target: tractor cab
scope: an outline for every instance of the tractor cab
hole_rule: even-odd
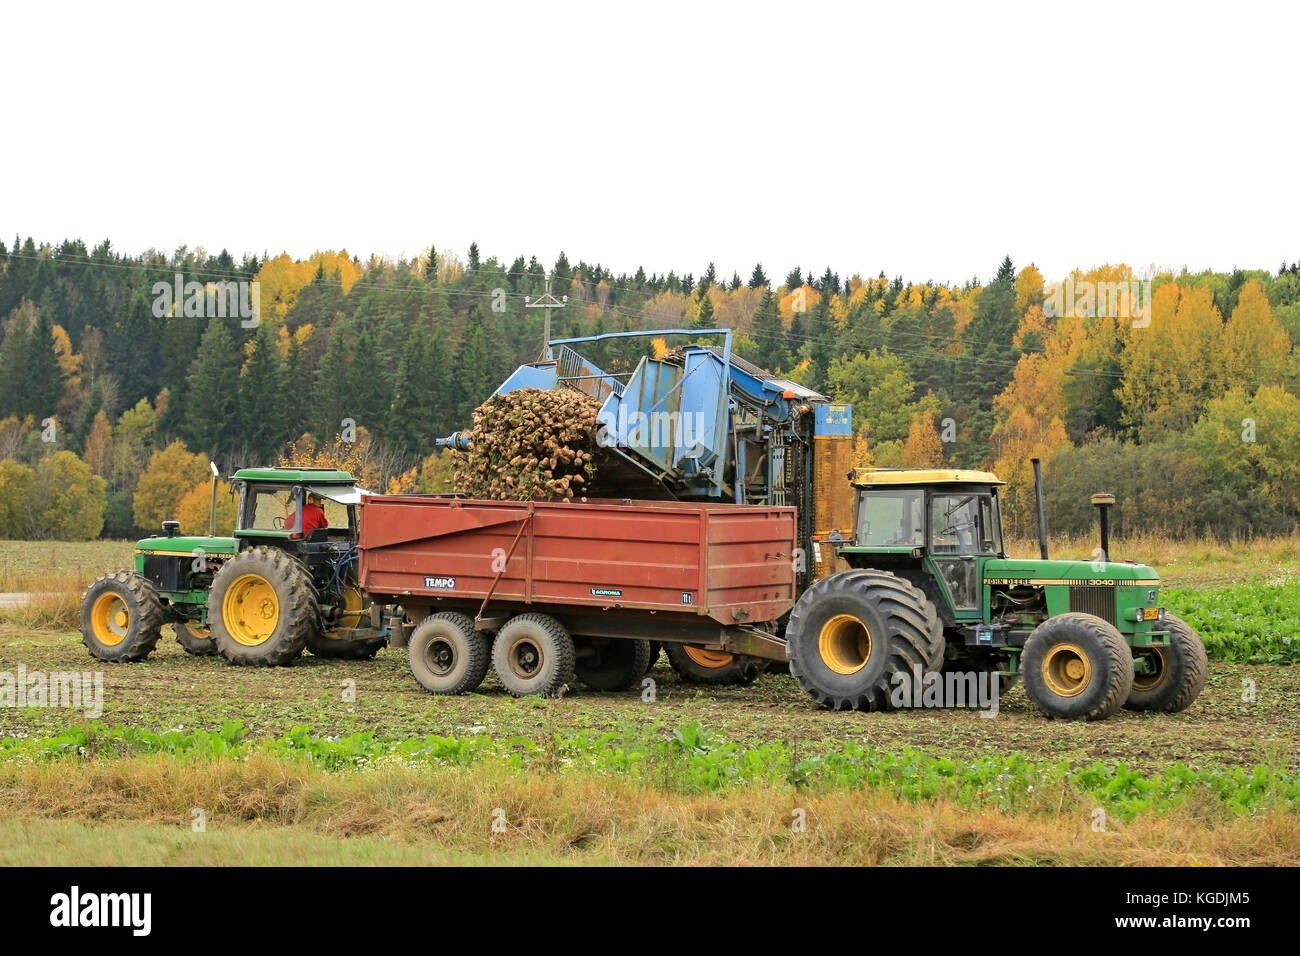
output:
[[[236,538],[241,549],[259,545],[281,546],[292,550],[329,551],[346,550],[355,546],[358,536],[358,507],[364,490],[355,485],[349,473],[330,469],[284,468],[240,469],[233,477],[233,490],[238,497]],[[325,513],[326,526],[304,531],[304,515],[310,501],[318,502]]]
[[[840,549],[841,556],[852,565],[879,568],[913,580],[939,609],[947,626],[981,618],[983,571],[989,560],[1005,558],[998,493],[1004,483],[991,473],[977,471],[857,469],[852,482],[858,490],[855,531],[851,542]]]

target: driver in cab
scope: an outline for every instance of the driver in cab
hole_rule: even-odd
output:
[[[307,502],[303,510],[302,533],[305,537],[315,530],[321,528],[328,528],[328,523],[323,506],[323,499],[315,493],[308,493]],[[285,522],[286,527],[293,527],[296,520],[296,512],[290,511]]]

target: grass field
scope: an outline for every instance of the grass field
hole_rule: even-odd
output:
[[[1123,712],[1102,724],[1063,723],[1041,718],[1018,686],[1004,697],[996,719],[957,711],[868,714],[818,712],[789,676],[769,673],[749,688],[702,689],[681,682],[663,662],[653,672],[655,699],[574,689],[560,700],[510,699],[490,677],[479,693],[450,698],[427,695],[413,682],[401,651],[385,650],[372,662],[333,662],[307,656],[288,669],[245,669],[186,655],[168,635],[146,663],[110,666],[91,661],[73,629],[0,621],[0,672],[98,669],[103,673],[103,714],[95,724],[74,710],[0,708],[0,863],[289,863],[308,859],[324,863],[1154,863],[1174,865],[1300,864],[1300,670],[1283,664],[1214,660],[1205,691],[1190,709],[1174,716]],[[1196,545],[1166,555],[1167,604],[1191,620],[1218,621],[1206,644],[1225,634],[1218,658],[1294,659],[1292,579],[1300,564],[1272,546],[1255,550],[1230,579],[1208,574],[1212,556]],[[129,561],[130,545],[2,545],[0,567],[4,589],[29,590],[48,562],[86,578]],[[205,811],[206,831],[191,832],[195,808]],[[802,833],[790,827],[797,810],[807,823]]]

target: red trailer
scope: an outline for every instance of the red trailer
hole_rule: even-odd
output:
[[[489,501],[427,496],[365,496],[359,544],[360,585],[376,604],[399,604],[406,614],[402,632],[416,679],[432,693],[462,693],[479,685],[490,664],[511,694],[553,693],[575,675],[596,689],[618,689],[638,683],[647,666],[649,641],[676,642],[714,651],[785,660],[784,642],[775,636],[775,623],[795,601],[795,508],[600,499],[583,503]]]

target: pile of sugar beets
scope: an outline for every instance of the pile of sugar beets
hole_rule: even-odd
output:
[[[523,388],[490,398],[473,412],[469,452],[458,454],[456,477],[457,490],[472,497],[495,500],[565,500],[585,497],[595,474],[596,418],[600,405],[595,399],[571,389],[545,390]]]
[[[469,451],[457,452],[456,487],[461,493],[479,499],[525,501],[540,500],[570,500],[618,495],[616,490],[596,488],[597,416],[600,406],[595,399],[572,389],[543,390],[524,388],[490,398],[473,412]],[[579,641],[577,676],[596,690],[620,690],[636,685],[661,655],[658,642],[626,640]],[[674,669],[690,682],[706,684],[742,684],[752,682],[766,663],[750,658],[667,643],[662,647]]]

